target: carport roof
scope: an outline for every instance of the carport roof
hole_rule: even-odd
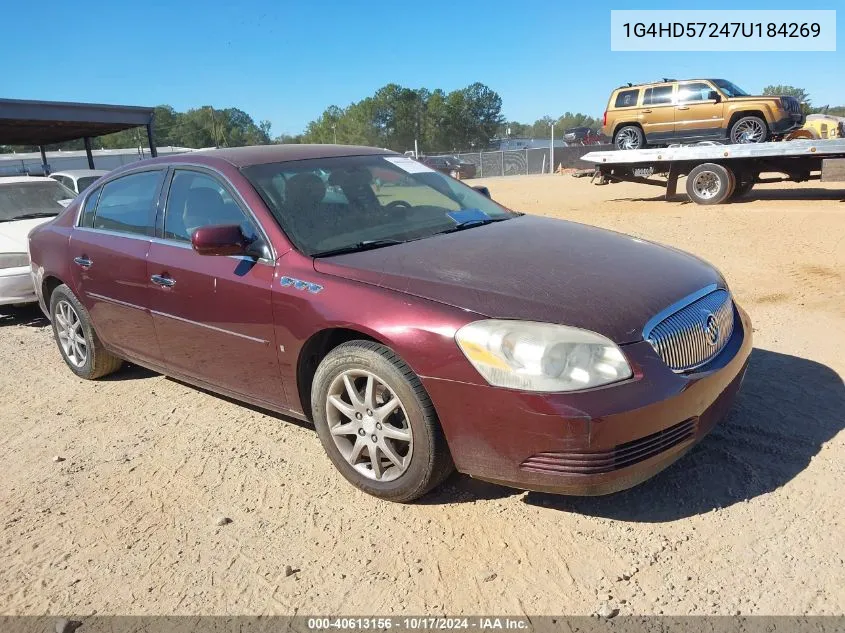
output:
[[[97,104],[0,99],[0,145],[46,145],[88,137],[95,137],[139,126],[146,126],[152,124],[154,109],[149,107],[127,106]]]

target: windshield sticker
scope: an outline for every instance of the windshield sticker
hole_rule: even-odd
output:
[[[67,207],[68,207],[73,200],[71,199],[62,199],[57,201],[58,203],[59,204],[66,208]]]
[[[384,160],[391,163],[408,173],[421,173],[434,172],[434,170],[414,160],[407,157],[395,156],[397,157],[392,156],[388,157],[384,157]]]
[[[461,224],[469,222],[483,222],[490,219],[489,215],[480,209],[474,208],[449,212],[446,215],[457,224]]]

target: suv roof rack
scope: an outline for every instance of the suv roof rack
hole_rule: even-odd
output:
[[[660,83],[664,83],[673,82],[679,80],[672,78],[661,78],[663,79],[645,82],[637,83],[628,82],[624,85],[618,87],[621,88],[629,88],[642,86],[655,84]]]

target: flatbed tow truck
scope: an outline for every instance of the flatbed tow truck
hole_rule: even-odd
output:
[[[824,181],[845,181],[845,139],[814,139],[789,141],[725,145],[713,143],[673,146],[649,149],[589,152],[580,159],[596,164],[594,178],[599,178],[603,184],[624,181],[665,187],[667,200],[676,194],[678,178],[686,175],[686,191],[692,201],[704,205],[720,204],[746,194],[758,183],[789,181],[799,182],[816,179]],[[769,177],[761,178],[761,174],[783,174],[783,177]]]

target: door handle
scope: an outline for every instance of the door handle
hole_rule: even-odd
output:
[[[91,260],[83,256],[75,257],[73,261],[78,265],[84,269],[87,269],[91,267],[93,263]]]
[[[154,283],[163,287],[173,287],[176,283],[175,279],[167,276],[159,275],[152,275],[150,280]]]
[[[651,113],[654,111],[651,109],[643,109],[642,112],[645,113]]]
[[[690,108],[687,106],[677,106],[677,109],[680,110],[687,110]]]

